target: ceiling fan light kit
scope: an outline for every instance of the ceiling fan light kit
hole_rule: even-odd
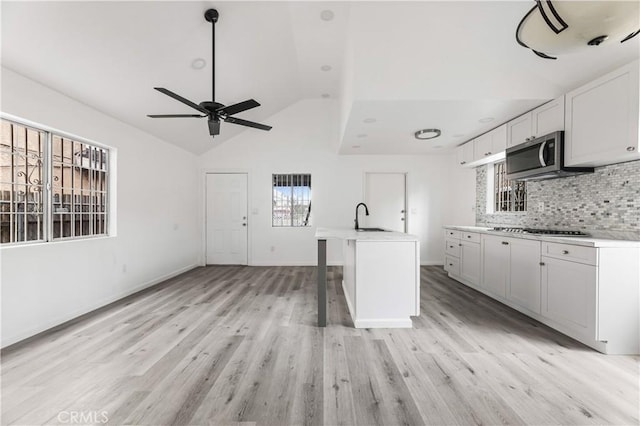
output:
[[[147,116],[151,118],[208,118],[208,124],[209,134],[213,137],[220,133],[220,121],[267,131],[273,127],[258,123],[234,117],[235,114],[260,106],[258,102],[253,99],[248,100],[228,106],[215,101],[215,23],[218,21],[219,15],[216,9],[209,9],[204,14],[205,20],[212,24],[212,59],[211,63],[212,69],[212,101],[204,101],[197,104],[165,88],[158,87],[154,87],[154,89],[196,110],[202,114],[152,114]]]
[[[516,31],[516,40],[522,46],[530,49],[537,55],[546,59],[557,59],[557,55],[581,51],[602,45],[626,42],[640,33],[640,1],[567,1],[535,0],[536,5],[521,19]]]

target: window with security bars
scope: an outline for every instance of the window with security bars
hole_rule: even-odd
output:
[[[272,226],[277,227],[299,227],[310,226],[311,202],[311,174],[272,174]]]
[[[0,243],[5,244],[76,238],[108,234],[108,149],[8,120],[2,119],[0,139]]]
[[[526,211],[527,207],[526,200],[526,182],[522,181],[509,180],[506,176],[506,164],[504,161],[494,164],[494,212],[519,212]]]

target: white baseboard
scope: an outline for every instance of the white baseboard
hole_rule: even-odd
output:
[[[317,262],[299,261],[254,261],[250,263],[250,266],[317,266]],[[343,262],[328,262],[326,266],[343,266]]]
[[[38,326],[29,329],[8,337],[3,335],[1,346],[3,348],[9,346],[40,333],[50,329],[80,316],[88,313],[140,291],[193,269],[199,265],[192,264],[176,270],[164,275],[157,277],[117,295],[111,296],[101,300],[89,306],[60,316],[45,322]]]
[[[412,320],[409,318],[403,319],[356,319],[354,322],[356,328],[412,328]]]

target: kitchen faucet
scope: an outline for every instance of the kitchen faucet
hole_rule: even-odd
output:
[[[361,202],[362,203],[357,204],[356,208],[355,219],[355,229],[357,230],[359,229],[358,214],[358,209],[360,206],[364,206],[366,216],[369,216],[369,213],[368,208],[365,203]]]

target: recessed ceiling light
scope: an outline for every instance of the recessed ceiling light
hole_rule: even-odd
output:
[[[204,59],[200,58],[197,58],[192,61],[191,66],[194,69],[198,70],[202,69],[206,66],[206,62]]]
[[[423,129],[415,132],[414,135],[416,139],[423,140],[433,139],[439,137],[441,134],[441,130],[433,128],[429,129]]]
[[[329,21],[333,20],[334,16],[334,12],[331,10],[323,10],[320,15],[321,19],[325,21]]]
[[[480,119],[479,122],[482,123],[488,123],[494,120],[494,118],[492,117],[487,117]]]
[[[320,96],[325,99],[330,98],[330,94],[326,93],[324,93]]]
[[[369,135],[362,133],[360,134],[358,134],[357,137],[360,138],[365,138]]]
[[[352,145],[352,148],[357,149],[361,148],[361,145]]]
[[[333,68],[329,65],[323,65],[322,67],[321,65],[321,70],[324,71],[329,71]]]
[[[362,121],[365,123],[369,123],[367,124],[373,123],[377,121],[375,118],[367,118]]]

